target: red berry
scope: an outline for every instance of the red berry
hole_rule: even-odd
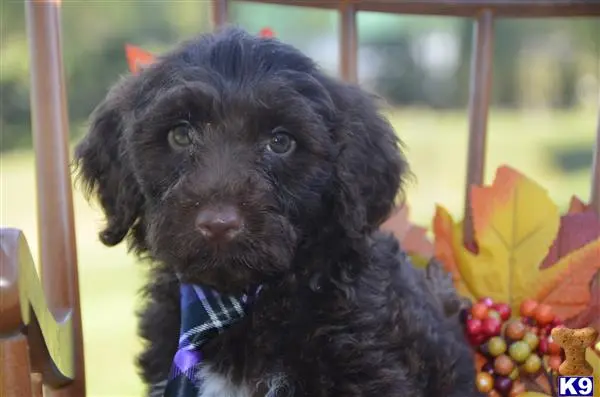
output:
[[[506,324],[505,333],[506,337],[513,341],[520,340],[524,335],[526,331],[526,327],[521,321],[517,320],[513,320]]]
[[[555,317],[552,321],[551,326],[552,324],[552,328],[558,327],[563,325],[563,324],[562,320],[557,317]]]
[[[484,304],[488,307],[492,307],[494,303],[491,297],[484,297],[480,299],[479,298],[479,302]]]
[[[469,335],[468,334],[468,339],[470,344],[474,347],[481,345],[484,341],[486,336],[480,333],[475,333],[477,334]]]
[[[466,322],[466,330],[468,335],[475,335],[480,334],[480,333],[482,329],[482,321],[473,317]]]
[[[472,317],[477,319],[484,320],[488,315],[489,308],[483,303],[479,302],[479,303],[474,304],[471,309],[471,313]]]
[[[496,374],[507,376],[514,370],[515,364],[513,360],[508,356],[503,354],[495,358],[494,363],[494,369]]]
[[[546,338],[541,338],[539,341],[538,350],[541,355],[545,355],[548,351],[549,345],[548,339]]]
[[[526,317],[533,317],[535,311],[538,305],[539,304],[535,301],[531,299],[526,299],[521,303],[520,308],[520,312],[521,316]]]
[[[552,340],[548,340],[548,346],[547,350],[549,355],[560,355],[561,351],[561,346],[557,343]]]
[[[534,311],[534,317],[537,323],[541,325],[547,325],[551,324],[555,317],[551,306],[544,304],[539,304]]]
[[[482,321],[482,325],[481,328],[483,333],[488,337],[490,337],[500,335],[501,331],[501,327],[502,325],[501,321],[495,318],[487,318]]]
[[[509,305],[504,303],[497,303],[492,306],[492,307],[495,311],[499,313],[502,320],[506,321],[510,318],[511,314],[511,309]]]

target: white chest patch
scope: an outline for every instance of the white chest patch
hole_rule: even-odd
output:
[[[229,379],[211,370],[210,366],[205,366],[199,371],[198,375],[202,380],[202,387],[197,397],[253,397],[250,388],[246,385],[239,385],[235,384]]]
[[[256,394],[256,390],[263,389],[262,385],[267,390],[263,397],[288,397],[293,395],[293,389],[283,374],[278,374],[269,377],[255,384],[236,384],[226,377],[211,370],[210,366],[205,366],[200,370],[199,375],[203,380],[201,389],[197,397],[260,397]]]

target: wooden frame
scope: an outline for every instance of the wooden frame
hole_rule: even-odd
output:
[[[537,17],[567,17],[590,16],[600,16],[600,8],[590,0],[520,0],[516,1],[506,0],[241,0],[247,2],[264,3],[315,8],[338,9],[350,3],[358,11],[365,11],[404,14],[450,16],[476,18],[484,9],[491,12],[497,17],[526,18]]]
[[[27,20],[31,65],[31,106],[38,190],[38,219],[40,230],[41,281],[36,272],[31,253],[21,232],[15,229],[0,229],[0,319],[0,394],[5,397],[47,396],[85,397],[85,378],[71,184],[68,166],[68,122],[63,74],[59,16],[60,0],[26,0]],[[340,16],[340,75],[347,81],[356,82],[358,41],[356,15],[360,10],[393,13],[471,17],[475,23],[469,106],[469,152],[466,186],[483,183],[487,129],[487,120],[490,102],[495,19],[506,17],[561,17],[600,16],[600,6],[587,0],[419,0],[252,0],[256,2],[333,9],[337,9]],[[600,214],[600,112],[592,178],[591,206]],[[214,26],[227,23],[228,0],[212,0]],[[471,221],[465,223],[465,244],[473,243]],[[470,219],[468,198],[465,204],[465,216]]]

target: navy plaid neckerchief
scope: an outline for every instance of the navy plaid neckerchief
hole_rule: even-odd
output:
[[[230,325],[240,320],[245,316],[248,304],[253,296],[245,295],[239,298],[231,296],[224,296],[209,288],[188,284],[181,284],[180,288],[181,302],[181,325],[178,349],[174,358],[170,375],[164,393],[164,397],[194,397],[198,396],[203,380],[199,378],[199,371],[202,361],[201,347],[212,338],[222,332]],[[260,291],[258,287],[254,295]]]

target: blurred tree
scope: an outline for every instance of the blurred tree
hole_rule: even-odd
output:
[[[210,1],[170,1],[138,0],[129,2],[99,2],[69,1],[62,4],[63,47],[69,109],[73,135],[81,133],[83,123],[96,105],[103,98],[111,84],[127,71],[123,48],[125,43],[131,43],[153,52],[162,52],[179,40],[210,30]],[[461,108],[466,105],[473,29],[471,21],[455,18],[390,15],[379,13],[360,13],[358,19],[361,45],[369,48],[368,55],[378,57],[374,88],[393,103],[401,105],[420,105],[441,108]],[[600,25],[595,18],[571,20],[500,20],[496,27],[493,103],[505,107],[519,106],[522,87],[518,82],[522,67],[531,69],[528,59],[543,59],[539,55],[548,48],[523,46],[534,41],[547,42],[562,37],[567,39],[568,56],[562,54],[547,58],[558,72],[539,79],[556,86],[556,97],[551,102],[556,106],[567,107],[576,105],[577,88],[584,75],[599,75],[598,67],[600,55]],[[1,151],[30,145],[28,52],[23,3],[1,1],[0,21],[2,29],[0,51],[0,101]],[[310,53],[316,45],[329,46],[338,36],[339,20],[335,11],[242,2],[231,2],[231,21],[255,34],[267,26],[274,30],[277,37]],[[431,32],[447,34],[457,38],[457,63],[452,71],[433,71],[427,61],[433,55],[439,61],[439,40],[427,56],[423,48],[431,46]],[[338,62],[338,51],[333,48],[318,55],[332,58],[316,60],[330,65]],[[537,70],[526,70],[530,74],[536,74]]]

